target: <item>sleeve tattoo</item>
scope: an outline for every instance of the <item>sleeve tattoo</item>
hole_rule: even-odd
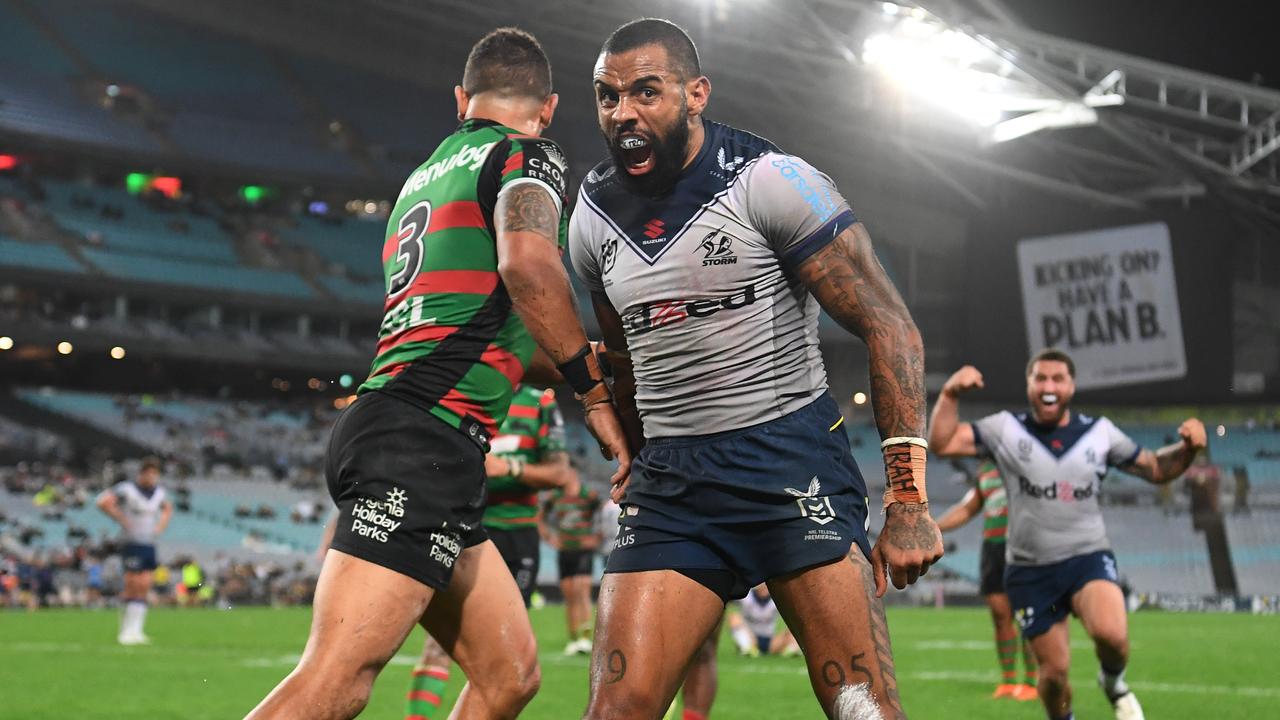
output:
[[[871,395],[880,437],[923,436],[925,428],[924,353],[921,337],[901,297],[887,276],[875,255],[870,238],[861,224],[855,224],[822,249],[800,264],[796,272],[827,312],[846,329],[861,338],[868,345]]]

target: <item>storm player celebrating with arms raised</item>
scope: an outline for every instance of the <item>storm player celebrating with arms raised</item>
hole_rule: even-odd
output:
[[[1094,418],[1070,411],[1076,369],[1069,355],[1051,348],[1034,355],[1025,372],[1030,413],[999,412],[972,423],[958,421],[958,395],[983,386],[982,374],[972,366],[962,367],[947,380],[932,413],[930,445],[941,456],[981,456],[995,459],[1005,483],[1009,516],[1005,586],[1011,608],[1040,665],[1038,691],[1051,720],[1073,719],[1068,673],[1070,658],[1068,614],[1075,613],[1092,639],[1101,667],[1099,681],[1119,720],[1142,720],[1143,710],[1123,679],[1129,653],[1126,608],[1098,503],[1100,484],[1110,466],[1160,485],[1180,477],[1207,440],[1203,423],[1192,417],[1179,427],[1180,442],[1154,451],[1140,447],[1105,417]]]
[[[590,290],[614,372],[619,411],[633,446],[642,447],[628,485],[613,490],[624,511],[601,588],[587,718],[660,718],[695,653],[721,618],[726,601],[764,581],[805,653],[813,689],[826,715],[841,718],[902,717],[881,596],[887,587],[886,570],[896,588],[912,582],[942,555],[941,537],[925,502],[923,344],[907,310],[875,257],[868,234],[826,176],[758,136],[702,119],[711,90],[688,35],[667,20],[643,19],[622,26],[605,43],[593,73],[599,120],[611,157],[595,167],[583,184],[570,229],[570,252],[576,271]],[[866,533],[869,511],[866,487],[854,462],[837,405],[828,393],[817,337],[818,305],[868,344],[875,412],[892,478],[884,494],[885,526],[873,551]]]

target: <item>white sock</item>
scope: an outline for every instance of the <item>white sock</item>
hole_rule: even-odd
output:
[[[755,638],[748,628],[741,626],[734,629],[732,633],[735,643],[742,653],[747,653],[755,644]]]
[[[145,601],[138,601],[134,600],[127,603],[126,607],[123,633],[129,635],[141,635],[143,632],[143,626],[148,607]]]
[[[1099,680],[1104,692],[1109,699],[1114,700],[1128,693],[1129,689],[1124,679],[1125,669],[1121,668],[1119,672],[1115,674],[1111,674],[1105,669],[1100,669]]]

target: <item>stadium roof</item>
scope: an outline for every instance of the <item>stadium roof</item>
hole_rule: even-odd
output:
[[[829,157],[832,137],[842,146],[832,174],[848,175],[871,168],[935,185],[946,201],[981,213],[995,187],[1015,185],[1101,207],[1140,209],[1216,195],[1262,229],[1280,229],[1280,90],[1139,56],[1145,53],[1225,71],[1274,73],[1277,60],[1260,36],[1220,54],[1221,35],[1199,31],[1206,23],[1230,21],[1215,9],[1187,10],[1144,2],[1120,9],[1099,1],[1092,10],[1041,1],[1011,4],[995,0],[926,0],[896,4],[870,0],[799,0],[785,3],[760,0],[657,0],[645,5],[646,13],[670,18],[690,29],[713,82],[716,115],[770,135],[786,147]],[[550,50],[563,98],[559,133],[596,139],[590,112],[566,113],[565,107],[590,107],[588,75],[601,41],[614,27],[637,16],[632,3],[552,0],[536,5],[498,0],[365,0],[358,2],[284,0],[275,3],[130,0],[136,4],[257,40],[380,70],[442,93],[457,81],[456,72],[440,73],[432,68],[459,68],[471,43],[488,28],[513,23],[535,32]],[[901,61],[875,62],[876,41],[914,37],[919,43],[895,48],[918,60],[921,50],[940,55],[904,78]],[[938,74],[941,67],[963,87],[987,92],[986,106],[976,107]],[[1066,33],[1119,46],[1113,50],[1047,33],[1060,26]]]

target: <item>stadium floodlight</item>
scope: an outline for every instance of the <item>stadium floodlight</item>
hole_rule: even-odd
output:
[[[56,349],[59,354],[68,355],[72,353],[74,349],[72,343],[66,341],[62,341],[57,344]]]
[[[14,342],[12,338],[8,336],[0,336],[0,351],[4,351],[12,349],[14,346]]]
[[[882,4],[884,30],[867,37],[862,46],[862,61],[907,95],[931,109],[966,119],[987,131],[987,140],[1000,143],[1044,129],[1096,124],[1098,118],[1094,108],[1123,103],[1123,97],[1113,91],[1124,75],[1113,73],[1080,98],[1065,98],[1018,71],[1011,60],[984,38],[949,25],[926,12],[906,11],[896,4],[892,11]]]
[[[126,352],[124,348],[120,346],[116,346],[110,349],[110,357],[116,360],[121,360],[126,356]]]
[[[855,405],[864,405],[867,401],[867,395],[863,392],[859,391],[854,394],[852,399]]]

